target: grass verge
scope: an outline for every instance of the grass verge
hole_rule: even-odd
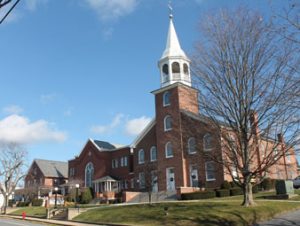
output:
[[[46,208],[44,207],[26,207],[22,208],[18,208],[16,211],[10,213],[9,215],[19,215],[21,216],[24,211],[26,214],[26,216],[33,217],[42,218],[46,218]]]
[[[248,208],[241,207],[240,202],[225,200],[221,200],[217,202],[210,201],[188,202],[164,203],[149,205],[138,205],[102,208],[90,210],[76,217],[74,220],[79,221],[95,223],[118,223],[134,225],[153,225],[157,226],[164,225],[187,225],[191,226],[196,225],[214,226],[223,225],[242,226],[251,225],[260,221],[272,218],[276,214],[300,208],[300,203],[286,202],[280,202],[280,206],[277,201],[259,202],[257,206]],[[165,210],[166,206],[168,209],[168,214],[166,215]]]

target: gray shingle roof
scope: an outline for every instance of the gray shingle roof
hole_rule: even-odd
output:
[[[111,150],[116,148],[115,146],[109,143],[104,141],[94,140],[94,143],[101,149]]]
[[[35,161],[37,165],[40,169],[46,178],[47,177],[59,177],[68,178],[68,163],[66,162],[57,161],[49,160],[36,159],[33,161]]]

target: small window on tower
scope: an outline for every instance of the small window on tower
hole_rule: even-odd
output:
[[[170,104],[170,93],[171,92],[167,91],[163,94],[163,106],[169,106]]]
[[[168,131],[172,129],[172,119],[170,115],[167,115],[164,119],[164,131]]]
[[[169,73],[168,65],[166,64],[164,64],[162,70],[164,74],[168,75]]]
[[[184,72],[184,74],[187,75],[189,74],[189,71],[188,66],[185,62],[183,66]]]
[[[178,62],[173,62],[172,65],[172,72],[175,73],[180,73],[180,66]]]

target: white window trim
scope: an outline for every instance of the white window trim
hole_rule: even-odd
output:
[[[188,154],[192,154],[190,155],[195,154],[197,153],[196,146],[196,141],[195,137],[190,137],[188,140]],[[190,140],[193,139],[195,140],[195,148],[194,152],[191,152],[190,149]]]
[[[170,158],[174,157],[173,148],[172,146],[172,155],[168,155],[168,151],[167,148],[168,144],[169,144],[173,145],[172,144],[170,141],[166,143],[165,148],[165,154],[166,158]]]
[[[152,146],[150,149],[150,161],[153,162],[157,161],[157,147],[156,146]],[[153,159],[152,151],[154,147],[155,148],[156,154],[156,159]]]
[[[165,103],[165,97],[167,94],[168,93],[170,95],[170,93],[171,92],[167,91],[163,93],[163,107],[166,107],[171,105],[170,101],[170,97],[169,98],[169,103]]]
[[[164,121],[164,131],[166,132],[172,130],[172,117],[170,115],[166,115],[168,116],[165,116]],[[170,118],[171,120],[171,128],[166,128],[166,119],[167,119]]]
[[[145,153],[144,149],[140,149],[138,153],[138,163],[140,164],[144,164],[145,160]],[[141,162],[140,153],[143,152],[143,157],[144,157],[142,161]]]
[[[208,179],[207,171],[208,173],[207,168],[207,164],[212,163],[214,162],[212,161],[207,161],[209,162],[205,162],[205,171],[206,181],[215,181],[216,180],[215,175],[214,173],[214,178]]]

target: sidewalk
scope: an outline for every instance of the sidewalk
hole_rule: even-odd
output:
[[[37,218],[30,217],[26,217],[26,220],[30,221],[41,222],[51,224],[67,226],[105,226],[102,224],[96,224],[82,223],[70,221],[51,220],[47,219]],[[20,216],[4,215],[0,215],[0,219],[1,217],[5,218],[9,218],[22,220],[22,217]]]
[[[300,210],[296,210],[296,211],[289,212],[278,216],[268,221],[262,222],[259,223],[254,226],[295,226],[300,225]]]

